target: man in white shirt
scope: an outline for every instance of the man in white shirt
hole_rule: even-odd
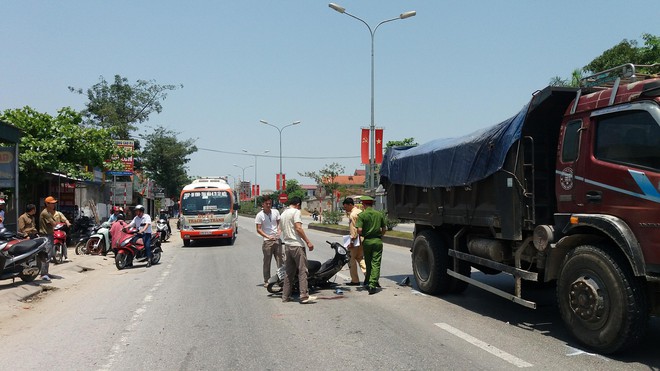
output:
[[[134,209],[135,215],[134,219],[123,229],[127,229],[131,227],[134,227],[138,229],[137,233],[134,239],[141,237],[143,241],[144,247],[146,249],[147,261],[146,268],[151,267],[152,254],[151,245],[152,228],[151,226],[152,222],[149,214],[145,213],[145,208],[141,205],[137,205]]]
[[[293,290],[293,283],[297,274],[300,294],[300,303],[305,304],[313,302],[317,297],[309,295],[307,277],[308,273],[307,268],[307,260],[305,248],[303,243],[305,243],[311,252],[315,247],[307,237],[302,226],[302,222],[300,209],[301,205],[301,201],[300,197],[295,196],[290,199],[288,208],[282,213],[280,224],[286,252],[285,265],[286,271],[282,296],[282,301],[287,302],[291,300],[291,294]]]
[[[269,195],[263,196],[262,206],[262,210],[256,215],[255,219],[256,229],[257,233],[263,237],[262,249],[263,251],[263,268],[264,286],[266,286],[271,275],[270,272],[272,258],[275,257],[276,266],[279,267],[283,264],[282,249],[280,239],[281,232],[279,227],[280,217],[278,210],[272,208],[272,201]]]

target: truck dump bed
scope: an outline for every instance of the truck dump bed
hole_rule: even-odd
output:
[[[554,211],[554,180],[556,152],[562,118],[569,104],[576,96],[577,89],[549,87],[534,94],[530,102],[515,116],[494,126],[460,138],[439,139],[414,147],[399,147],[389,149],[385,155],[381,169],[381,181],[387,192],[387,210],[394,217],[431,225],[441,225],[447,223],[502,228],[502,233],[512,239],[520,238],[520,230],[538,218],[551,218]]]

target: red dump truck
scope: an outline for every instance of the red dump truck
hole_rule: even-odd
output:
[[[531,100],[517,115],[495,126],[461,138],[435,140],[416,147],[401,147],[387,150],[381,169],[381,182],[387,193],[387,208],[390,216],[415,222],[412,263],[416,284],[422,292],[437,295],[461,293],[471,284],[533,309],[537,304],[524,298],[522,281],[556,283],[556,297],[560,314],[569,330],[580,343],[600,353],[623,352],[643,339],[650,315],[660,315],[660,91],[659,64],[643,66],[628,64],[583,79],[580,88],[548,87],[533,94]],[[508,273],[516,279],[509,293],[469,277],[473,268],[487,274]]]

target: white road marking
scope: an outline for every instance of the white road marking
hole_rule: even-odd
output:
[[[565,355],[567,356],[571,356],[584,355],[596,357],[606,361],[610,361],[610,359],[601,355],[593,353],[590,353],[576,348],[570,347],[568,347],[568,348],[570,352]]]
[[[153,297],[152,293],[157,290],[157,288],[161,286],[166,277],[169,275],[173,262],[171,261],[166,267],[156,282],[143,299],[143,304],[133,312],[133,314],[129,323],[124,329],[120,337],[119,341],[114,344],[106,357],[106,364],[97,370],[102,371],[107,371],[111,369],[115,361],[124,350],[128,348],[129,340],[129,334],[131,334],[138,325],[140,319],[147,311],[147,304],[153,301]]]
[[[468,342],[510,363],[519,368],[528,367],[532,367],[533,365],[525,361],[499,349],[466,333],[463,332],[445,323],[435,323],[436,326]]]

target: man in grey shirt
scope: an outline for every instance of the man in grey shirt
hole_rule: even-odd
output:
[[[291,300],[292,287],[297,273],[300,293],[300,303],[305,304],[315,301],[317,297],[309,295],[307,277],[307,259],[303,241],[307,246],[310,252],[315,247],[307,237],[302,226],[301,212],[300,211],[301,201],[300,197],[294,196],[289,202],[289,206],[281,215],[280,224],[280,228],[282,232],[285,248],[285,275],[282,299],[283,303]]]

